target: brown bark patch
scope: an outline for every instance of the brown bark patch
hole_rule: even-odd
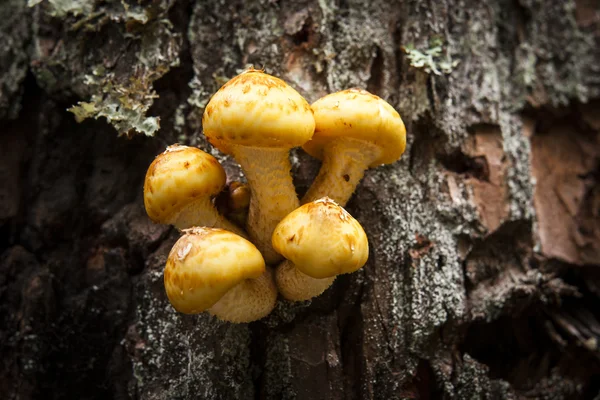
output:
[[[468,200],[475,205],[478,211],[482,225],[487,229],[488,234],[496,231],[508,216],[506,181],[507,162],[503,148],[503,141],[499,126],[482,124],[472,126],[470,130],[471,134],[463,147],[462,152],[458,152],[445,156],[440,159],[445,168],[454,173],[447,176],[449,194],[453,200],[458,203],[462,201],[462,196],[458,180],[459,176],[465,185],[470,188],[470,195]]]
[[[489,232],[495,231],[508,216],[505,180],[506,168],[505,156],[503,148],[503,143],[500,129],[496,126],[484,125],[478,125],[473,128],[473,134],[470,141],[467,145],[467,154],[472,157],[481,172],[482,177],[469,177],[466,181],[473,189],[473,201],[476,205],[481,217],[482,222]]]
[[[598,3],[594,0],[575,0],[575,16],[577,24],[581,27],[584,28],[592,26],[596,24],[600,24],[600,12],[598,8]]]
[[[577,119],[572,115],[551,123],[545,123],[546,127],[539,125],[531,139],[532,155],[532,173],[536,180],[534,203],[538,219],[538,233],[543,255],[576,264],[597,263],[600,258],[600,189],[596,184],[598,176],[598,163],[600,159],[600,142],[598,131],[584,127],[577,126]]]

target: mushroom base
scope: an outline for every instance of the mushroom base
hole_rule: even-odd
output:
[[[261,276],[255,279],[248,279],[237,285],[226,293],[218,302],[208,309],[209,313],[224,321],[236,323],[246,323],[261,319],[269,314],[275,306],[277,295],[277,289],[275,285],[271,271],[268,268]]]
[[[328,288],[332,285],[336,277],[332,277],[321,279],[313,278],[299,271],[291,261],[286,260],[277,267],[275,274],[275,278],[279,291],[285,299],[292,301],[302,301],[311,299],[320,295]]]

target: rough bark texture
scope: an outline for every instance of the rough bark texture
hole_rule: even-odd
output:
[[[0,2],[0,392],[5,399],[69,398],[210,399],[587,398],[600,397],[600,164],[600,8],[594,0],[406,1],[370,0],[191,1],[47,0],[11,0]],[[280,301],[271,317],[248,325],[223,324],[210,317],[178,315],[167,303],[161,279],[166,255],[179,234],[172,229],[151,223],[144,213],[141,196],[144,173],[153,158],[169,144],[181,142],[210,149],[201,134],[200,117],[208,98],[224,81],[249,64],[284,78],[311,102],[329,92],[351,87],[363,87],[387,99],[400,111],[408,130],[408,150],[397,164],[368,171],[347,208],[365,226],[372,248],[368,264],[360,272],[337,279],[332,289],[310,303],[292,304]],[[316,174],[318,163],[297,149],[291,154],[298,193],[303,194]],[[240,179],[239,167],[210,148],[224,162],[231,179]]]

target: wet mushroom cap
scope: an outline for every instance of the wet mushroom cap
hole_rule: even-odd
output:
[[[261,254],[253,244],[241,237],[226,230],[211,228],[193,228],[184,231],[184,235],[175,243],[168,257],[164,273],[164,282],[167,295],[171,303],[176,310],[183,313],[192,314],[203,312],[211,307],[216,303],[232,288],[248,279],[254,279],[260,277],[265,271],[265,263]]]
[[[392,106],[381,98],[361,89],[349,89],[325,96],[313,103],[311,107],[316,121],[315,132],[311,140],[304,145],[303,149],[315,158],[322,159],[324,149],[334,138],[350,138],[369,142],[381,148],[381,154],[369,167],[392,163],[398,159],[405,150],[406,142],[406,129],[400,116]]]
[[[226,181],[226,173],[216,158],[197,148],[179,145],[174,145],[169,147],[152,162],[146,174],[144,185],[144,204],[149,217],[156,223],[167,223],[170,218],[191,202],[201,197],[216,195],[222,190]]]
[[[220,150],[233,156],[240,165],[250,187],[251,196],[246,224],[246,230],[269,264],[280,260],[281,256],[274,251],[271,245],[271,239],[274,228],[287,214],[300,206],[290,172],[289,149],[302,145],[312,137],[315,124],[311,108],[304,98],[282,80],[259,71],[251,69],[233,78],[214,94],[205,109],[203,116],[203,131],[209,142]]]
[[[251,69],[232,79],[216,92],[207,105],[203,117],[203,130],[210,143],[225,153],[229,153],[229,144],[252,147],[271,148],[291,148],[300,146],[310,139],[314,131],[315,124],[310,106],[300,94],[282,80],[257,70]]]
[[[327,197],[304,205],[296,209],[282,220],[276,228],[272,237],[272,242],[274,249],[295,265],[298,270],[311,277],[320,279],[353,272],[361,268],[367,261],[369,252],[368,241],[366,234],[360,223],[341,207]]]

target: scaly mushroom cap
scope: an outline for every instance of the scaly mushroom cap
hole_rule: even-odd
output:
[[[326,144],[337,137],[351,138],[368,142],[380,147],[382,155],[368,167],[374,167],[381,164],[388,164],[397,160],[405,150],[406,142],[406,132],[404,124],[400,116],[388,102],[364,90],[358,89],[349,89],[324,96],[312,104],[316,125],[313,137],[303,147],[305,151],[315,158],[323,159],[323,149]]]
[[[282,80],[257,70],[251,69],[233,78],[216,92],[207,105],[203,117],[203,130],[210,143],[225,153],[229,153],[228,144],[233,144],[251,147],[274,148],[291,148],[300,146],[310,139],[314,131],[315,123],[310,106],[302,96]]]
[[[272,244],[275,250],[293,263],[298,270],[311,277],[320,279],[353,272],[361,268],[367,262],[369,249],[367,237],[360,223],[341,207],[326,197],[301,206],[287,215],[277,226],[272,237]]]
[[[167,296],[175,309],[180,312],[188,314],[200,313],[210,308],[216,303],[231,289],[248,279],[254,279],[260,277],[265,271],[265,263],[261,254],[252,243],[235,234],[225,230],[212,228],[193,228],[184,231],[184,235],[177,241],[169,254],[164,272],[164,282]]]
[[[215,195],[221,191],[226,181],[226,175],[224,169],[214,157],[197,148],[179,145],[174,145],[169,147],[152,162],[146,174],[144,186],[144,203],[148,216],[156,223],[170,223],[170,219],[185,206],[200,197]]]

